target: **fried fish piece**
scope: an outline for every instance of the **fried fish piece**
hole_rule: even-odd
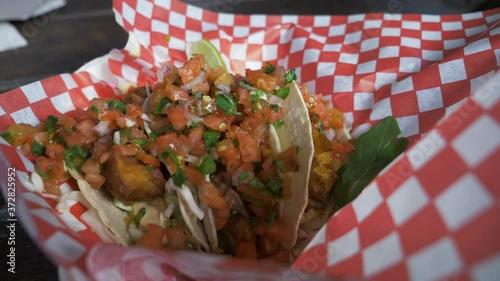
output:
[[[151,169],[146,166],[133,157],[129,156],[122,156],[115,152],[112,152],[107,164],[104,174],[106,178],[106,183],[111,194],[121,201],[139,201],[151,199],[155,197],[162,196],[164,193],[164,185],[166,181],[162,173],[159,168],[155,168]]]
[[[310,198],[320,202],[326,202],[330,199],[334,183],[337,177],[334,162],[332,150],[333,149],[331,141],[323,134],[314,129],[313,128],[314,153],[308,187],[309,195]]]

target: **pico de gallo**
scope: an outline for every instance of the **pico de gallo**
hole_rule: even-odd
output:
[[[288,242],[293,226],[284,218],[278,217],[277,204],[291,196],[290,184],[282,179],[282,174],[297,171],[299,164],[297,156],[300,147],[292,146],[279,153],[274,154],[267,140],[271,129],[284,125],[282,102],[287,99],[290,89],[287,84],[297,79],[295,73],[269,63],[260,70],[246,70],[246,76],[229,74],[220,67],[211,68],[202,55],[195,55],[180,68],[170,64],[162,66],[158,72],[158,82],[153,86],[136,87],[119,99],[92,99],[87,109],[76,109],[72,116],[49,116],[37,126],[22,124],[14,124],[1,134],[10,144],[35,161],[35,172],[43,180],[44,192],[61,195],[59,185],[70,179],[68,169],[78,171],[93,189],[107,189],[114,197],[116,206],[128,212],[126,223],[141,232],[134,240],[135,244],[155,248],[183,249],[196,247],[179,211],[179,203],[173,200],[168,186],[173,184],[177,189],[187,184],[199,201],[212,209],[217,233],[221,252],[244,258],[270,258],[288,262],[290,250],[281,250],[280,244]],[[147,219],[151,214],[149,205],[157,208],[155,219]],[[333,122],[327,126],[338,126],[343,121],[328,117]],[[150,202],[138,206],[133,202]]]

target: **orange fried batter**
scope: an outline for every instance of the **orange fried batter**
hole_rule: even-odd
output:
[[[334,163],[335,162],[332,151],[332,142],[326,138],[326,136],[313,129],[313,139],[315,148],[309,182],[308,189],[309,187],[309,197],[320,202],[327,202],[330,198],[332,189],[336,179],[337,178]]]

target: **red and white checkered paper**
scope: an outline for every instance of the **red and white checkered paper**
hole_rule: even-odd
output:
[[[154,84],[154,73],[161,63],[169,61],[179,64],[186,60],[185,50],[187,43],[206,38],[218,48],[233,71],[243,73],[245,68],[258,68],[266,61],[295,69],[300,82],[307,84],[311,91],[323,94],[353,122],[355,132],[363,131],[387,115],[395,115],[404,135],[411,140],[411,148],[380,174],[354,202],[336,213],[317,235],[291,268],[194,253],[149,251],[104,244],[81,218],[88,213],[81,203],[75,202],[67,215],[54,211],[56,201],[28,190],[27,176],[34,165],[1,139],[0,168],[16,167],[18,177],[16,199],[18,219],[45,254],[59,266],[61,279],[78,280],[182,280],[191,278],[205,280],[296,280],[316,278],[348,276],[372,280],[496,280],[500,274],[500,189],[497,176],[500,164],[500,74],[496,74],[500,64],[500,9],[461,15],[433,16],[429,15],[363,14],[346,16],[238,15],[211,12],[177,1],[114,0],[114,6],[117,22],[133,35],[124,50],[113,50],[102,63],[86,72],[56,76],[11,91],[0,96],[0,132],[15,122],[36,124],[50,114],[66,114],[80,107],[85,108],[92,97],[110,97],[129,84]]]

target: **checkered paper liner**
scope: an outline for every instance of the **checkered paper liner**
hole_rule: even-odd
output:
[[[300,280],[311,278],[306,272],[323,276],[349,276],[378,280],[493,280],[500,275],[500,225],[498,221],[500,192],[494,178],[500,164],[500,110],[499,77],[496,72],[500,63],[500,9],[477,13],[445,16],[374,14],[343,16],[301,16],[237,15],[210,12],[178,1],[123,1],[114,1],[116,19],[132,36],[124,50],[112,50],[97,70],[60,75],[19,88],[0,96],[0,131],[15,123],[37,123],[50,114],[66,114],[77,108],[85,108],[92,97],[111,97],[117,94],[117,88],[155,83],[154,73],[161,63],[169,61],[179,64],[186,60],[185,50],[187,43],[203,38],[208,39],[218,48],[233,71],[243,73],[245,68],[258,68],[266,61],[295,69],[300,82],[307,84],[311,91],[321,93],[344,112],[346,119],[353,122],[354,132],[361,132],[387,115],[395,116],[405,136],[411,139],[412,147],[374,180],[354,202],[341,210],[325,225],[291,269],[239,261],[227,258],[185,253],[154,252],[102,244],[83,218],[89,213],[81,202],[75,202],[68,213],[60,214],[54,210],[57,201],[28,190],[27,174],[35,169],[32,163],[0,139],[0,168],[15,167],[18,177],[16,196],[17,217],[37,244],[60,268],[60,278],[70,280],[107,279],[168,280],[188,278],[211,280],[276,280]],[[64,189],[77,189],[70,181]]]

